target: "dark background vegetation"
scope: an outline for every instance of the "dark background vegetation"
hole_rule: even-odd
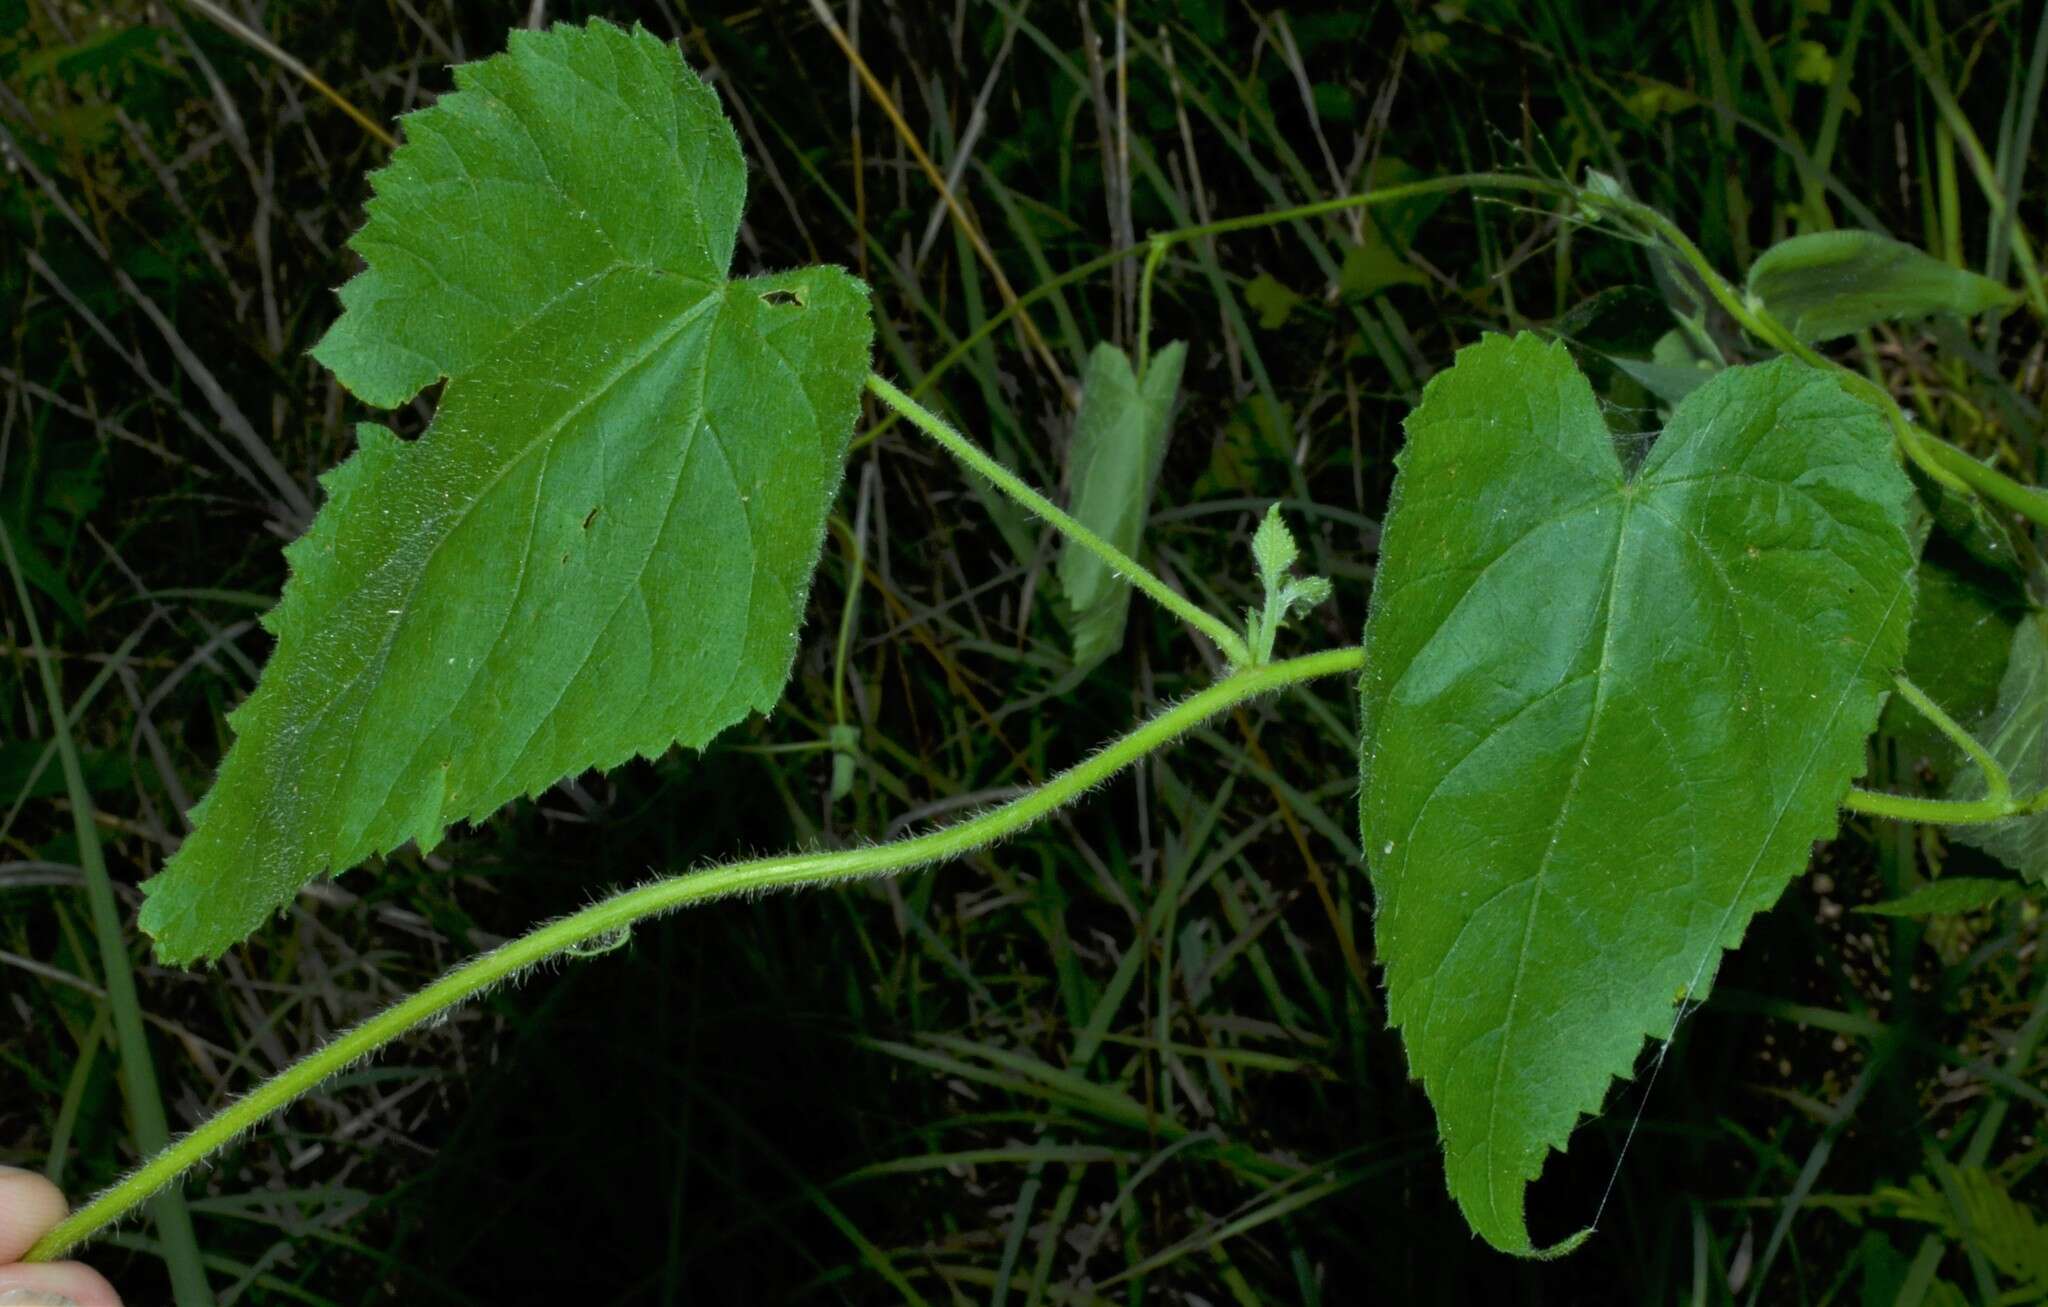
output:
[[[1516,1263],[1475,1242],[1443,1190],[1430,1110],[1383,1021],[1355,821],[1355,704],[1334,682],[1238,712],[1035,831],[961,864],[840,891],[728,903],[640,929],[626,946],[495,995],[322,1089],[191,1179],[190,1203],[223,1302],[946,1302],[1934,1302],[1986,1300],[1995,1285],[1961,1239],[1899,1201],[2002,1105],[1987,1165],[2039,1209],[2043,1062],[2009,1050],[2044,1019],[2038,906],[2026,901],[1924,927],[1844,912],[1974,856],[1932,837],[1854,822],[1724,965],[1715,996],[1550,1166],[1532,1204],[1539,1238],[1600,1220],[1600,1235],[1562,1263]],[[382,125],[449,87],[448,65],[501,50],[508,26],[602,15],[675,38],[726,98],[753,166],[739,271],[836,260],[874,284],[880,369],[916,382],[1006,297],[808,3],[0,2],[0,520],[18,548],[68,701],[123,905],[177,841],[269,647],[259,626],[316,475],[348,454],[360,407],[307,357],[356,263],[344,245],[386,149],[279,53]],[[2009,244],[1939,102],[1949,95],[2041,236],[2043,4],[1899,0],[1272,6],[1261,0],[831,0],[1016,290],[1154,231],[1357,191],[1372,181],[1494,167],[1574,176],[1595,165],[1677,218],[1732,277],[1772,240],[1813,225],[1872,225],[1975,267],[2009,261]],[[450,963],[621,882],[748,852],[880,838],[1026,787],[1217,671],[1191,636],[1139,600],[1122,654],[1073,677],[1041,530],[986,508],[952,463],[899,425],[855,453],[785,706],[710,750],[570,781],[423,856],[409,850],[323,885],[212,971],[164,971],[133,946],[174,1129]],[[1160,272],[1157,338],[1191,342],[1184,398],[1148,542],[1161,572],[1226,612],[1250,603],[1248,534],[1265,502],[1283,498],[1337,599],[1286,640],[1295,651],[1357,640],[1402,416],[1426,379],[1483,330],[1557,326],[1597,353],[1646,349],[1684,289],[1639,249],[1570,225],[1567,212],[1458,197],[1377,228],[1350,214],[1181,247]],[[0,632],[0,1159],[47,1169],[79,1195],[135,1159],[35,653],[10,588]],[[1093,342],[1133,343],[1133,261],[1034,306],[1045,359],[1004,327],[935,383],[934,401],[1033,481],[1060,485],[1072,382]],[[1995,335],[1881,330],[1863,359],[1947,437],[2041,480],[2041,324],[2018,313]],[[89,1254],[141,1305],[168,1294],[154,1229],[136,1223]],[[833,803],[828,732],[842,712],[861,738],[851,793]],[[1617,432],[1655,428],[1650,399],[1605,371]],[[855,521],[867,530],[858,606],[847,608]],[[1880,775],[1908,776],[1914,759],[1881,743]],[[395,417],[413,435],[432,412],[426,398]]]

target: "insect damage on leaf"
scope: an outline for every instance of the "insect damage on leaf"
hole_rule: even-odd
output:
[[[447,379],[433,425],[414,443],[364,423],[355,455],[321,479],[328,499],[306,536],[287,548],[291,579],[265,623],[278,642],[255,691],[230,717],[236,739],[181,848],[147,887],[141,922],[166,962],[214,957],[259,926],[306,882],[412,840],[431,848],[448,828],[582,771],[708,742],[718,731],[780,697],[856,411],[872,334],[865,286],[835,267],[729,281],[746,175],[737,140],[712,93],[667,42],[596,22],[511,35],[507,52],[454,70],[457,90],[405,120],[406,142],[374,177],[366,224],[350,243],[368,266],[340,292],[345,311],[313,352],[363,402],[390,408]]]
[[[1826,375],[1788,360],[1720,372],[1686,396],[1637,472],[1624,469],[1591,389],[1563,347],[1526,336],[1489,338],[1461,352],[1408,419],[1367,629],[1361,817],[1377,901],[1376,934],[1394,1024],[1437,1112],[1449,1187],[1475,1231],[1506,1252],[1536,1253],[1524,1219],[1524,1190],[1652,1037],[1670,1034],[1674,995],[1703,996],[1715,965],[1829,834],[1905,645],[1913,598],[1906,482],[1880,420]]]

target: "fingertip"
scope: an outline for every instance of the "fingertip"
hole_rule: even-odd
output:
[[[74,1307],[122,1307],[119,1296],[107,1280],[89,1267],[77,1262],[55,1262],[31,1265],[0,1266],[0,1307],[40,1307],[44,1303],[70,1304]]]
[[[11,1167],[0,1167],[0,1266],[17,1262],[41,1234],[62,1220],[69,1210],[60,1191],[40,1174]]]

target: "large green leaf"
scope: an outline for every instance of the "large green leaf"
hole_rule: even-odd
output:
[[[1128,556],[1137,553],[1169,432],[1172,412],[1185,357],[1185,344],[1175,341],[1153,355],[1141,381],[1123,351],[1107,343],[1098,345],[1089,358],[1069,456],[1070,513]],[[1063,545],[1056,572],[1067,606],[1076,666],[1086,669],[1122,647],[1131,588],[1092,553],[1068,540]]]
[[[1697,997],[1719,960],[1829,834],[1904,646],[1913,602],[1906,482],[1880,421],[1825,375],[1789,360],[1719,373],[1685,398],[1634,476],[1624,469],[1592,391],[1563,348],[1526,336],[1485,338],[1434,379],[1410,419],[1383,541],[1367,635],[1361,821],[1377,899],[1376,933],[1394,1021],[1437,1113],[1450,1189],[1475,1229],[1500,1249],[1531,1254],[1523,1197],[1547,1156],[1632,1068],[1647,1036],[1669,1036],[1676,998]]]
[[[1979,737],[2006,772],[2016,796],[2024,797],[2048,788],[2048,612],[2035,611],[2019,622],[2014,630],[1996,707]],[[2048,884],[2048,811],[1989,825],[1951,827],[1952,837],[1993,855],[2034,882]],[[1958,774],[1950,797],[1975,800],[1987,793],[1983,777],[1975,768],[1964,767]]]
[[[1847,230],[1793,236],[1771,247],[1752,264],[1747,290],[1802,341],[1822,341],[1848,335],[1881,322],[1940,314],[1963,317],[2017,303],[2018,293],[1983,276],[1951,266],[1913,247],[1871,231]]]
[[[438,378],[448,378],[432,427],[414,443],[366,423],[354,456],[323,478],[328,500],[307,535],[286,550],[292,574],[266,624],[278,642],[254,694],[230,717],[237,737],[185,843],[148,888],[142,923],[166,961],[218,956],[315,878],[413,840],[431,848],[447,828],[583,770],[704,743],[726,725],[775,703],[788,673],[827,509],[839,482],[871,338],[864,286],[834,267],[727,281],[744,188],[743,157],[710,89],[652,35],[596,24],[512,35],[509,52],[456,70],[457,91],[405,120],[407,142],[375,178],[368,222],[352,243],[369,267],[341,291],[346,311],[315,352],[359,398],[395,406]]]

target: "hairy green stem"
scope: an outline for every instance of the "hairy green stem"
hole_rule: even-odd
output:
[[[75,836],[118,1049],[122,1082],[136,1144],[143,1151],[163,1150],[170,1136],[130,962],[127,939],[96,830],[90,791],[85,781],[56,672],[55,658],[44,641],[24,576],[6,528],[0,524],[0,551],[11,577],[38,667],[54,730],[54,739],[72,811]],[[153,1208],[174,1297],[180,1307],[202,1307],[215,1301],[204,1271],[193,1222],[181,1195],[166,1194]]]
[[[1136,376],[1142,382],[1149,362],[1153,288],[1157,269],[1171,246],[1171,236],[1155,236],[1148,241],[1146,257],[1142,269],[1136,347]]]
[[[2005,769],[1988,750],[1905,675],[1901,674],[1894,679],[1898,692],[1917,711],[1972,760],[1986,778],[1986,801],[1998,806],[2009,806],[2012,798],[2009,777]]]
[[[1969,800],[1939,800],[1852,788],[1843,805],[1850,810],[1893,820],[1946,825],[1985,824],[2048,812],[2048,789],[2015,800],[2006,770],[1986,748],[1902,673],[1894,681],[1900,695],[1968,756],[1984,775],[1987,793],[1981,798]]]
[[[970,469],[991,482],[995,487],[1100,559],[1108,567],[1209,638],[1234,666],[1247,666],[1252,660],[1243,638],[1226,623],[1174,591],[1150,571],[1059,508],[893,384],[871,372],[866,383],[868,390],[919,428]]]
[[[2007,509],[2020,514],[2036,525],[2048,527],[2048,494],[2038,488],[2022,484],[1973,458],[1963,451],[1940,440],[1927,440],[1927,451],[1933,460],[1971,490]]]
[[[1844,801],[1844,807],[1852,811],[1892,820],[1942,825],[1979,825],[2048,813],[2048,787],[2019,799],[2009,798],[2001,802],[1989,797],[1973,800],[1939,800],[1852,788]]]
[[[61,1257],[242,1134],[332,1076],[406,1033],[526,970],[599,941],[614,941],[643,919],[736,894],[841,883],[952,859],[1025,829],[1213,716],[1267,692],[1319,678],[1355,672],[1364,667],[1364,649],[1352,647],[1246,668],[1169,708],[1042,786],[978,816],[908,838],[870,847],[760,859],[668,877],[625,891],[520,937],[451,970],[425,988],[355,1026],[274,1076],[160,1152],[44,1235],[24,1259],[36,1263]]]

